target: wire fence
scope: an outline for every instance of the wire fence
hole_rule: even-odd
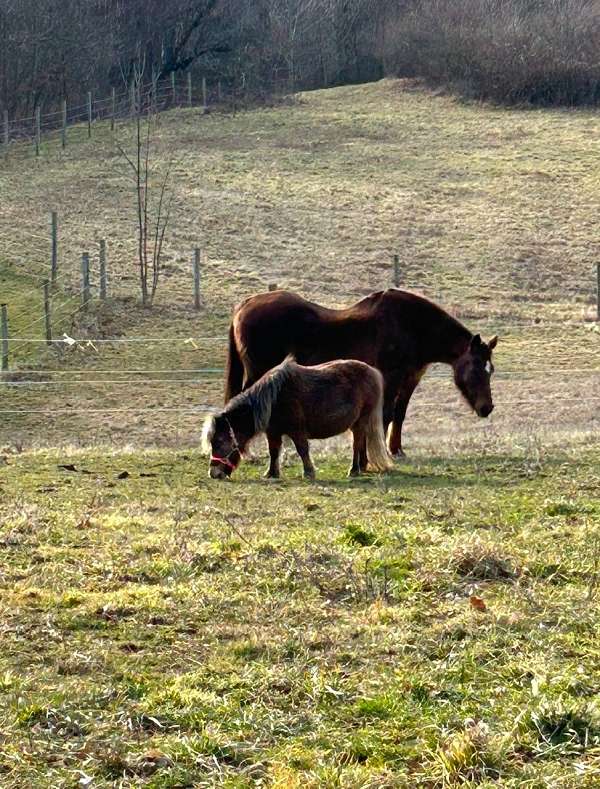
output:
[[[43,112],[41,106],[37,106],[32,115],[11,119],[7,110],[3,114],[2,145],[6,157],[16,149],[23,153],[23,142],[29,140],[38,156],[43,142],[60,138],[64,148],[70,143],[69,130],[76,125],[86,135],[91,138],[93,134],[93,125],[100,121],[110,121],[112,130],[118,121],[149,113],[156,114],[179,107],[202,107],[206,113],[211,108],[219,108],[234,112],[247,105],[269,101],[275,96],[283,97],[289,89],[289,80],[279,79],[268,92],[251,90],[247,82],[214,80],[210,81],[205,77],[196,82],[190,71],[180,74],[172,73],[169,78],[154,78],[149,82],[131,81],[127,86],[113,87],[109,96],[99,98],[88,92],[86,102],[72,106],[65,97],[60,103],[60,108]]]

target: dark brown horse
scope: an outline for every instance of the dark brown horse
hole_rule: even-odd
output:
[[[280,475],[279,458],[283,434],[291,438],[303,463],[305,477],[313,479],[316,474],[309,453],[308,439],[333,437],[350,429],[353,434],[353,463],[349,473],[353,476],[365,471],[369,462],[377,470],[384,471],[392,465],[386,446],[382,420],[383,380],[379,371],[359,361],[336,361],[312,367],[301,366],[287,358],[283,363],[271,370],[245,391],[233,398],[221,413],[206,418],[203,436],[205,449],[211,452],[209,475],[213,478],[225,478],[231,475],[240,462],[248,442],[259,432],[266,432],[270,454],[270,464],[266,476],[277,479]]]
[[[267,292],[247,299],[235,309],[229,335],[229,349],[226,382],[226,401],[247,387],[291,353],[303,365],[313,365],[337,358],[358,359],[380,370],[384,379],[383,423],[386,431],[392,421],[389,448],[394,456],[402,456],[401,431],[409,401],[428,365],[438,362],[452,365],[455,383],[473,410],[481,417],[487,417],[494,409],[489,381],[493,370],[491,359],[497,336],[486,343],[440,307],[422,296],[398,289],[375,292],[348,309],[333,310],[308,301],[298,295],[284,291]]]

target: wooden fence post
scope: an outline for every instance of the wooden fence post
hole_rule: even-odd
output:
[[[111,131],[114,131],[115,127],[116,103],[116,90],[114,85],[111,90]]]
[[[67,101],[65,97],[62,103],[62,129],[61,133],[62,147],[64,149],[67,143]]]
[[[91,138],[92,134],[92,92],[88,90],[87,98],[88,120],[88,138]]]
[[[36,156],[39,156],[40,151],[41,135],[41,109],[39,105],[37,105],[35,113],[35,146]]]
[[[0,368],[3,372],[8,370],[9,353],[8,342],[8,328],[7,305],[3,303],[0,307],[0,327],[1,349],[1,359]]]
[[[399,288],[400,286],[400,269],[399,258],[398,254],[393,254],[394,274],[394,287]]]
[[[4,110],[3,117],[3,127],[4,131],[3,134],[5,150],[5,153],[8,154],[9,138],[9,119],[8,110]]]
[[[58,219],[57,212],[53,211],[51,214],[51,282],[54,286],[56,282],[58,270]]]
[[[175,73],[173,70],[171,73],[171,79],[172,99],[172,103],[174,107],[176,104],[176,84]]]
[[[89,256],[89,253],[83,253],[82,256],[81,266],[82,270],[82,305],[86,310],[90,297]]]
[[[107,280],[106,257],[106,243],[103,238],[100,242],[99,262],[100,286],[99,295],[101,300],[106,300],[107,294]]]
[[[44,290],[44,306],[45,328],[46,344],[51,347],[52,344],[51,316],[50,307],[50,286],[48,281],[45,281],[43,286]]]
[[[201,308],[200,285],[200,249],[195,247],[194,254],[193,268],[194,282],[194,304],[195,310],[199,311]]]
[[[191,71],[188,71],[187,76],[187,84],[188,100],[188,104],[191,108],[192,104],[192,76]]]
[[[208,109],[207,94],[207,85],[206,78],[204,75],[202,78],[202,86],[203,108],[203,112],[206,113]]]

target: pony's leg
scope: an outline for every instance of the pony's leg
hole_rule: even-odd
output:
[[[302,461],[304,470],[304,477],[313,480],[315,479],[315,469],[310,457],[309,450],[309,444],[306,436],[290,436],[299,455]]]
[[[353,456],[352,465],[347,476],[357,476],[366,471],[367,465],[366,435],[363,427],[357,423],[352,427],[353,439]]]
[[[412,378],[405,380],[400,386],[393,407],[392,427],[389,439],[389,451],[394,458],[401,458],[406,456],[402,448],[402,430],[403,424],[410,399],[419,382],[419,378]]]
[[[280,478],[280,465],[279,461],[282,442],[282,437],[269,434],[267,434],[267,438],[269,447],[270,459],[270,464],[265,476],[267,478]]]

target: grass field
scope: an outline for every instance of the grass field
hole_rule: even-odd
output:
[[[193,452],[104,453],[91,451],[10,455],[2,472],[2,626],[0,658],[2,689],[2,787],[68,787],[93,779],[93,786],[263,786],[400,787],[409,786],[596,787],[600,779],[600,731],[597,590],[600,567],[600,455],[598,450],[542,456],[527,453],[421,460],[380,479],[345,480],[346,457],[321,464],[318,484],[300,482],[298,463],[285,468],[285,482],[270,484],[259,481],[259,468],[249,464],[232,484],[216,484],[206,479],[206,461]]]
[[[599,190],[597,175],[598,117],[595,111],[519,111],[464,104],[396,80],[367,85],[303,94],[290,104],[232,115],[181,109],[161,116],[153,137],[157,177],[172,162],[174,207],[163,281],[153,309],[142,309],[137,300],[132,186],[106,125],[70,130],[67,150],[49,139],[37,160],[27,144],[15,145],[0,163],[0,302],[8,302],[11,372],[0,380],[0,787],[148,786],[403,787],[595,787],[600,785],[600,669],[598,595],[600,564],[600,336],[594,314]],[[263,458],[247,463],[230,485],[210,482],[197,445],[204,408],[220,403],[226,331],[232,304],[274,282],[330,305],[343,305],[392,282],[391,254],[400,254],[403,283],[435,298],[483,336],[499,333],[492,419],[479,420],[467,411],[443,367],[428,372],[411,404],[406,427],[407,462],[385,476],[346,480],[350,456],[346,437],[315,448],[318,483],[303,483],[296,457],[288,454],[282,483],[262,481]],[[67,333],[77,344],[44,346],[39,282],[47,274],[49,210],[60,215],[60,279],[52,300],[55,338]],[[81,310],[78,275],[81,251],[95,252],[100,237],[108,240],[111,299]],[[203,309],[193,312],[190,262],[194,246],[203,247]],[[124,124],[117,133],[125,145],[132,131]]]

